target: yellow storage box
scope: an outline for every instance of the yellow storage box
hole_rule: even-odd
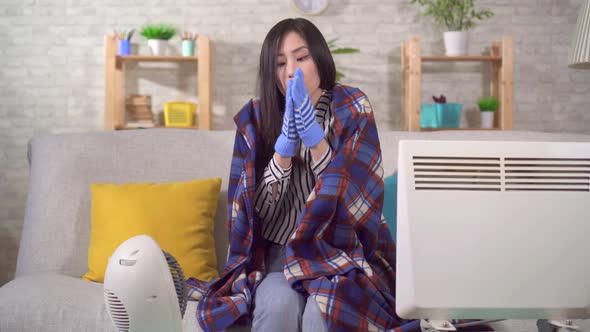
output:
[[[194,126],[195,122],[195,118],[196,106],[194,103],[184,102],[177,102],[170,102],[164,103],[165,126],[170,127],[190,127]]]

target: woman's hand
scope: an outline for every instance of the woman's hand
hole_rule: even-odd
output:
[[[296,122],[294,117],[293,104],[291,96],[291,90],[292,82],[289,80],[286,95],[285,110],[283,120],[283,124],[280,135],[275,144],[275,151],[281,156],[287,158],[295,156],[299,139],[298,133],[296,127]]]
[[[324,138],[324,133],[321,127],[315,119],[315,111],[304,83],[304,78],[302,70],[299,67],[295,72],[293,81],[289,81],[288,87],[287,98],[291,97],[294,109],[295,122],[296,126],[296,131],[303,142],[308,148],[312,148],[321,142]]]

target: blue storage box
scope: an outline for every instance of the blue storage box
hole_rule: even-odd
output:
[[[462,109],[462,104],[454,103],[447,103],[445,104],[438,103],[434,104],[421,104],[420,122],[421,128],[459,128]]]

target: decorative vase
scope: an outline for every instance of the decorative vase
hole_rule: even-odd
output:
[[[166,54],[167,50],[168,42],[167,40],[155,39],[152,39],[148,40],[148,45],[151,51],[152,55],[157,56],[161,56]]]
[[[447,56],[458,56],[467,55],[468,43],[468,36],[467,31],[449,31],[444,33],[444,42]]]
[[[480,111],[481,119],[481,127],[484,128],[493,128],[494,126],[494,116],[495,112],[491,111]]]

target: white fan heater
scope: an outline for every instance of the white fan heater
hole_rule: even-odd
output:
[[[186,286],[183,273],[175,258],[162,250],[154,239],[146,235],[141,235],[130,238],[120,245],[110,258],[105,274],[104,287],[104,298],[108,312],[115,326],[119,332],[182,332],[182,320],[186,307]]]
[[[590,143],[542,142],[403,140],[399,143],[397,238],[396,312],[403,318],[440,320],[461,319],[536,319],[563,320],[573,327],[571,319],[590,318],[590,154]]]

